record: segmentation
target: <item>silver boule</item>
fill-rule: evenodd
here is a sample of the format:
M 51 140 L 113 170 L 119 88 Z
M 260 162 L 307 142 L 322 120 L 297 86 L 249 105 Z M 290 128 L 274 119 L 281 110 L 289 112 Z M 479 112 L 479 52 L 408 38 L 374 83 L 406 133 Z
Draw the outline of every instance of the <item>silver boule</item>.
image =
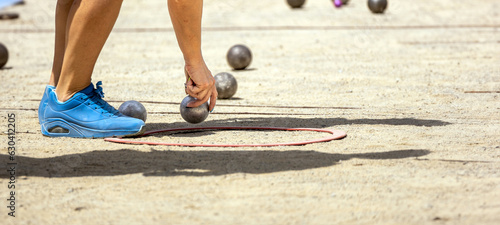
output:
M 147 111 L 145 107 L 139 102 L 134 100 L 130 100 L 123 103 L 122 103 L 118 109 L 118 111 L 124 115 L 135 118 L 143 120 L 145 122 L 147 118 Z
M 214 77 L 216 83 L 215 83 L 218 94 L 218 99 L 228 99 L 230 98 L 236 93 L 238 86 L 237 82 L 235 78 L 232 74 L 226 72 L 217 73 Z
M 202 122 L 208 117 L 209 111 L 209 106 L 207 102 L 206 102 L 201 105 L 197 107 L 187 107 L 188 103 L 194 101 L 196 101 L 196 98 L 190 96 L 186 96 L 182 101 L 180 105 L 180 112 L 182 117 L 186 122 L 195 124 L 198 123 Z

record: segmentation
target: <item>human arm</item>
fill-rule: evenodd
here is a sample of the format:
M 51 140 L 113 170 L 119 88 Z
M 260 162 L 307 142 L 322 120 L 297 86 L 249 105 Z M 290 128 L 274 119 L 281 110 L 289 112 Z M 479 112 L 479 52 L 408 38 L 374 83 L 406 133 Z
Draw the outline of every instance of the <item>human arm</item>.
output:
M 175 32 L 179 46 L 183 54 L 185 63 L 184 69 L 186 77 L 186 93 L 193 97 L 197 98 L 199 100 L 189 104 L 188 107 L 197 107 L 210 99 L 210 103 L 209 110 L 211 111 L 215 106 L 217 95 L 214 79 L 203 58 L 201 50 L 201 24 L 203 1 L 201 0 L 168 0 L 168 6 L 171 19 Z

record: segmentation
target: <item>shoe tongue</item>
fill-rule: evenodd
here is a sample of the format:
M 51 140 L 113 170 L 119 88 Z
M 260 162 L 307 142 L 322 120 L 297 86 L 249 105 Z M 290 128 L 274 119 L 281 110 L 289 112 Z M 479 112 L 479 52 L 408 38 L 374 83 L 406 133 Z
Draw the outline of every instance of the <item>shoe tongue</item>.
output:
M 82 93 L 83 93 L 89 96 L 91 95 L 94 89 L 94 85 L 92 83 L 84 89 L 79 92 Z

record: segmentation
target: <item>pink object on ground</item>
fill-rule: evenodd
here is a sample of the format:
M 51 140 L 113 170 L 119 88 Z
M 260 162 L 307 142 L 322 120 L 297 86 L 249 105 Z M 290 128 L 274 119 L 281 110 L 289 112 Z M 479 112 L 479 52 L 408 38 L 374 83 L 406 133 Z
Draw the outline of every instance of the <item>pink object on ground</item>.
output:
M 106 141 L 119 143 L 134 144 L 160 145 L 175 146 L 200 147 L 262 147 L 281 146 L 285 146 L 304 145 L 314 143 L 331 141 L 332 140 L 344 138 L 347 134 L 345 132 L 337 130 L 320 129 L 312 128 L 291 128 L 269 127 L 196 127 L 192 128 L 176 128 L 159 130 L 147 132 L 138 137 L 141 137 L 152 134 L 165 132 L 176 131 L 199 130 L 270 130 L 293 131 L 309 131 L 324 132 L 332 134 L 326 137 L 312 140 L 300 141 L 296 142 L 280 143 L 258 144 L 202 144 L 180 143 L 170 143 L 156 142 L 142 141 L 135 139 L 109 138 L 103 139 Z
M 337 7 L 341 7 L 342 5 L 342 1 L 340 0 L 333 0 L 334 5 Z

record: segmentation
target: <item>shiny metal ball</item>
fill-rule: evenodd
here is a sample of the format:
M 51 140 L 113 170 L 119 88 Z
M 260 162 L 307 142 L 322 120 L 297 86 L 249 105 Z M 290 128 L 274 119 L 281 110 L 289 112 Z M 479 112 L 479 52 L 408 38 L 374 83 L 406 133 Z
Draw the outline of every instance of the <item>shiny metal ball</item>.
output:
M 216 83 L 215 83 L 218 94 L 218 99 L 228 99 L 230 98 L 236 93 L 238 86 L 237 82 L 235 78 L 232 74 L 226 72 L 217 73 L 214 77 Z
M 124 115 L 135 118 L 143 120 L 145 122 L 147 118 L 147 112 L 145 107 L 139 102 L 134 100 L 130 100 L 123 103 L 122 103 L 118 109 L 118 111 Z
M 180 113 L 182 117 L 186 122 L 195 124 L 198 123 L 202 122 L 208 117 L 209 111 L 209 106 L 207 102 L 206 102 L 201 105 L 197 107 L 187 107 L 188 103 L 194 101 L 196 101 L 196 98 L 190 96 L 186 96 L 182 101 L 180 105 Z
M 6 47 L 6 46 L 1 43 L 0 44 L 0 68 L 1 68 L 7 63 L 9 56 L 8 51 Z
M 292 8 L 301 8 L 305 2 L 305 0 L 287 0 L 288 5 Z
M 228 51 L 226 56 L 228 64 L 234 69 L 236 70 L 240 70 L 244 69 L 249 66 L 252 60 L 252 54 L 250 50 L 247 46 L 243 45 L 233 45 Z
M 387 0 L 368 0 L 368 8 L 374 13 L 383 13 L 387 7 L 388 3 Z

